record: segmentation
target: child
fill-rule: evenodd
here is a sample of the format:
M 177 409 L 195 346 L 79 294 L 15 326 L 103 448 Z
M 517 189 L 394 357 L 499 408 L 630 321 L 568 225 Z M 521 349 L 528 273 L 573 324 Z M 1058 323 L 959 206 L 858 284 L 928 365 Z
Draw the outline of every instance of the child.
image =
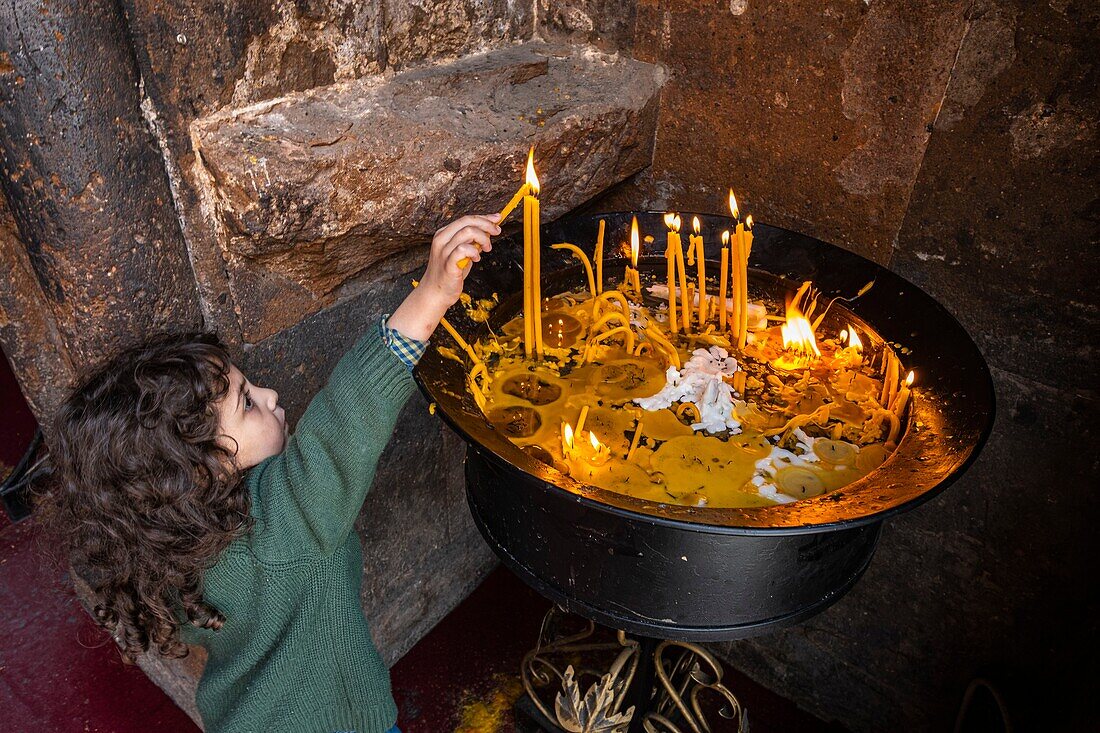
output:
M 207 733 L 333 732 L 380 733 L 396 728 L 397 710 L 391 694 L 387 670 L 373 645 L 360 605 L 361 549 L 353 526 L 399 412 L 414 386 L 409 372 L 446 310 L 457 300 L 471 268 L 457 266 L 463 257 L 477 262 L 500 230 L 493 216 L 465 216 L 436 232 L 422 282 L 379 327 L 370 329 L 342 358 L 289 437 L 276 391 L 253 385 L 232 363 L 217 339 L 209 335 L 165 336 L 118 355 L 84 381 L 57 413 L 53 458 L 55 482 L 42 506 L 96 592 L 95 617 L 115 638 L 128 660 L 151 648 L 164 655 L 183 655 L 186 643 L 202 644 L 210 653 L 196 696 Z

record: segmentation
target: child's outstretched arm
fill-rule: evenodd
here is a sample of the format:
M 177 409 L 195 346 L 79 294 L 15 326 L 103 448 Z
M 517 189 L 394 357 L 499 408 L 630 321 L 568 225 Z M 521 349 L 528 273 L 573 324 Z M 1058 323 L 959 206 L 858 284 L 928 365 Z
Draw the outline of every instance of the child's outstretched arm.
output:
M 389 440 L 401 408 L 415 387 L 407 366 L 385 342 L 379 328 L 372 328 L 349 350 L 334 369 L 325 387 L 314 397 L 283 452 L 255 467 L 248 481 L 254 481 L 255 515 L 272 525 L 261 535 L 271 537 L 278 554 L 295 554 L 294 547 L 331 554 L 347 539 L 373 480 L 379 456 Z M 429 261 L 421 281 L 384 324 L 414 342 L 428 341 L 447 309 L 458 300 L 471 267 L 459 268 L 458 261 L 464 258 L 479 262 L 482 252 L 491 250 L 490 236 L 498 234 L 497 215 L 463 217 L 439 230 L 433 239 Z

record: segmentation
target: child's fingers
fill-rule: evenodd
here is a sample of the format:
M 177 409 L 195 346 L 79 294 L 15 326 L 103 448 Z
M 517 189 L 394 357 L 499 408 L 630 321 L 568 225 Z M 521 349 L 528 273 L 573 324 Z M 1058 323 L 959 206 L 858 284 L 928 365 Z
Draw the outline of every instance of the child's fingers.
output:
M 474 226 L 481 229 L 492 235 L 498 234 L 501 230 L 490 216 L 476 215 L 466 215 L 452 222 L 437 231 L 433 240 L 433 245 L 440 246 L 452 239 L 457 232 L 466 227 Z
M 491 251 L 492 247 L 490 236 L 484 229 L 472 225 L 463 228 L 456 232 L 448 244 L 444 247 L 444 251 L 448 257 L 450 253 L 456 247 L 466 244 L 473 244 L 483 251 Z
M 474 243 L 464 243 L 458 245 L 451 250 L 447 257 L 447 267 L 449 271 L 453 273 L 457 272 L 464 277 L 469 272 L 471 268 L 460 268 L 458 264 L 460 260 L 467 259 L 476 262 L 480 261 L 481 257 L 481 252 Z

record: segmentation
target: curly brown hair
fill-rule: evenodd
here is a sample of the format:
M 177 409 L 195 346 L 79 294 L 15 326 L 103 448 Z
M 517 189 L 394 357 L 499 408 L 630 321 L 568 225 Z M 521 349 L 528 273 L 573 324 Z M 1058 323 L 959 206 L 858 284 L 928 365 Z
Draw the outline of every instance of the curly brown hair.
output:
M 217 403 L 229 390 L 230 358 L 222 343 L 212 334 L 188 333 L 161 336 L 119 354 L 85 378 L 56 413 L 49 460 L 53 473 L 39 504 L 47 522 L 65 543 L 71 562 L 89 582 L 97 600 L 94 611 L 97 622 L 112 634 L 128 662 L 152 647 L 165 656 L 184 656 L 187 649 L 178 636 L 182 618 L 198 627 L 219 629 L 225 618 L 203 599 L 202 576 L 232 541 L 248 530 L 250 501 L 231 452 L 220 444 Z

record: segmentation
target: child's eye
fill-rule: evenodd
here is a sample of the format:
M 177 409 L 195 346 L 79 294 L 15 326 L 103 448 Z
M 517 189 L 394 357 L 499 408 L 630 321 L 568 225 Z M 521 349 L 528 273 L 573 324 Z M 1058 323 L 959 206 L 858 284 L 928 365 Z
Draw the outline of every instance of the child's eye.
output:
M 244 407 L 246 411 L 252 409 L 253 403 L 250 393 L 247 390 L 244 394 Z

